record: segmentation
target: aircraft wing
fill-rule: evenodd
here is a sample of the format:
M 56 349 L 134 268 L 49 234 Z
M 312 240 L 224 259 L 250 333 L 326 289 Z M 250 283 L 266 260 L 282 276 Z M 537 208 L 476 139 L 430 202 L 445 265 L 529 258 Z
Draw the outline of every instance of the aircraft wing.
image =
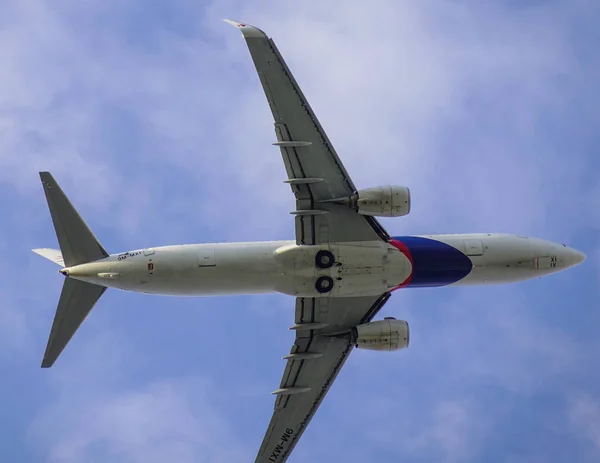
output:
M 276 395 L 274 411 L 255 463 L 284 463 L 287 459 L 327 393 L 352 350 L 353 346 L 348 338 L 327 336 L 328 333 L 334 333 L 350 329 L 360 324 L 369 322 L 390 297 L 390 293 L 386 293 L 379 297 L 329 298 L 297 298 L 295 316 L 296 339 L 287 358 L 287 363 L 279 389 L 272 393 Z M 320 324 L 328 324 L 327 328 L 307 330 L 296 329 L 303 324 L 316 328 Z
M 354 185 L 322 127 L 272 39 L 256 27 L 229 20 L 225 21 L 240 29 L 248 46 L 275 121 L 276 145 L 280 147 L 290 185 L 296 197 L 296 244 L 317 244 L 334 242 L 389 240 L 388 234 L 375 218 L 360 215 L 347 206 L 320 201 L 349 197 L 357 191 Z

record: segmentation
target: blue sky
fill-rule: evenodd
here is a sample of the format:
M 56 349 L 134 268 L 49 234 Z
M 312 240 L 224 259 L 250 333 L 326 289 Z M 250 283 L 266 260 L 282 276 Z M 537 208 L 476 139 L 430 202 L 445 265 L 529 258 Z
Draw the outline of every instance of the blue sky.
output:
M 413 206 L 410 217 L 382 221 L 393 235 L 457 232 L 511 232 L 564 242 L 587 253 L 588 261 L 573 270 L 544 279 L 503 286 L 398 291 L 380 314 L 410 321 L 411 348 L 396 353 L 355 352 L 289 461 L 476 462 L 600 461 L 600 313 L 598 309 L 600 205 L 599 158 L 600 109 L 599 4 L 589 1 L 357 1 L 143 1 L 6 0 L 0 4 L 0 248 L 5 263 L 0 268 L 0 397 L 0 456 L 2 461 L 212 462 L 253 461 L 273 408 L 272 392 L 278 385 L 293 336 L 287 329 L 293 318 L 293 298 L 279 295 L 170 299 L 108 290 L 52 370 L 39 368 L 62 282 L 55 266 L 30 252 L 31 248 L 57 246 L 37 172 L 50 169 L 109 252 L 168 244 L 293 238 L 292 198 L 278 150 L 270 145 L 274 138 L 269 111 L 241 34 L 220 20 L 229 17 L 258 25 L 273 36 L 357 185 L 404 184 L 412 188 Z

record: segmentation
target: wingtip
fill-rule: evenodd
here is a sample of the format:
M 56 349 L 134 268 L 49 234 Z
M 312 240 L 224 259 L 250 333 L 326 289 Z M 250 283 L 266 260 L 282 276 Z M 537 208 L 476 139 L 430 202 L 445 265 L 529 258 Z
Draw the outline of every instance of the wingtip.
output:
M 238 22 L 230 19 L 224 18 L 223 21 L 235 27 L 240 27 L 241 23 Z
M 47 184 L 52 182 L 56 182 L 53 177 L 51 173 L 47 171 L 41 171 L 43 172 L 39 172 L 39 174 L 40 180 L 43 185 L 47 185 Z
M 52 367 L 54 362 L 51 362 L 46 359 L 43 359 L 41 364 L 41 368 L 46 369 Z
M 43 358 L 41 364 L 41 368 L 46 369 L 52 367 L 58 357 L 58 355 L 53 355 L 51 351 L 51 339 L 49 339 L 47 345 L 46 350 L 44 353 Z M 60 352 L 60 350 L 58 354 L 62 353 Z
M 222 19 L 227 23 L 239 29 L 242 33 L 245 38 L 266 38 L 267 36 L 262 30 L 254 26 L 244 23 L 229 19 Z

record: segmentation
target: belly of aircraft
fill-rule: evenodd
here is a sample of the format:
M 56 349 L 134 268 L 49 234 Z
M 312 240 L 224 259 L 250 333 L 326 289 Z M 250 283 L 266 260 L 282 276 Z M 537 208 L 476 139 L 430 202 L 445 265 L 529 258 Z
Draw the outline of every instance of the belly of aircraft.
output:
M 292 241 L 208 244 L 169 246 L 127 252 L 90 263 L 71 276 L 100 285 L 127 290 L 157 294 L 194 296 L 228 294 L 250 294 L 276 292 L 302 297 L 345 297 L 378 295 L 395 289 L 407 287 L 430 287 L 460 284 L 484 284 L 523 280 L 535 277 L 539 271 L 535 266 L 535 256 L 529 241 L 512 235 L 472 235 L 403 236 L 394 238 L 388 243 L 382 241 L 334 243 L 324 246 L 297 245 Z M 330 252 L 334 257 L 334 262 L 326 268 L 320 267 L 315 260 L 318 252 Z M 324 292 L 317 283 L 325 278 L 331 286 Z
M 298 246 L 292 242 L 271 243 L 247 243 L 219 245 L 197 245 L 169 246 L 143 251 L 132 251 L 127 256 L 121 255 L 122 261 L 114 262 L 109 271 L 120 276 L 102 281 L 105 285 L 122 289 L 157 294 L 194 296 L 198 295 L 243 294 L 278 292 L 301 297 L 343 297 L 381 294 L 399 286 L 409 278 L 412 272 L 410 259 L 388 243 L 378 242 L 333 244 L 326 247 L 335 257 L 335 263 L 329 269 L 318 268 L 315 264 L 315 254 L 324 247 L 314 246 Z M 325 294 L 319 292 L 314 285 L 317 279 L 324 276 L 332 279 L 334 283 L 332 290 Z
M 315 256 L 320 247 L 316 246 L 297 246 L 293 244 L 279 248 L 275 253 L 275 258 L 282 270 L 276 290 L 283 293 L 301 297 L 352 297 L 382 294 L 401 285 L 411 274 L 411 264 L 409 258 L 387 243 L 374 241 L 370 242 L 330 244 L 326 249 L 335 256 L 335 262 L 330 268 L 319 268 L 315 263 Z M 333 286 L 330 292 L 320 293 L 315 287 L 315 283 L 321 278 L 332 278 Z

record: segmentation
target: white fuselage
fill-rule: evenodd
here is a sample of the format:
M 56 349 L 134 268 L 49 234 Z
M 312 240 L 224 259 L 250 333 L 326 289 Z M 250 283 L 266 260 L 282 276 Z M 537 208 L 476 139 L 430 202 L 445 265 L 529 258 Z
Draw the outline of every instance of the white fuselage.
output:
M 388 243 L 381 241 L 331 244 L 324 246 L 298 246 L 292 241 L 176 245 L 150 248 L 112 255 L 107 258 L 61 270 L 73 278 L 119 289 L 156 294 L 191 296 L 280 292 L 296 296 L 313 297 L 332 296 L 337 297 L 373 295 L 403 287 L 427 287 L 453 285 L 470 285 L 515 282 L 542 276 L 565 269 L 582 261 L 584 255 L 566 246 L 538 239 L 505 234 L 470 234 L 466 235 L 436 235 L 394 238 Z M 317 268 L 314 260 L 316 252 L 325 248 L 334 254 L 337 264 L 327 269 Z M 335 282 L 332 291 L 325 294 L 317 292 L 314 281 L 320 276 L 330 276 Z

